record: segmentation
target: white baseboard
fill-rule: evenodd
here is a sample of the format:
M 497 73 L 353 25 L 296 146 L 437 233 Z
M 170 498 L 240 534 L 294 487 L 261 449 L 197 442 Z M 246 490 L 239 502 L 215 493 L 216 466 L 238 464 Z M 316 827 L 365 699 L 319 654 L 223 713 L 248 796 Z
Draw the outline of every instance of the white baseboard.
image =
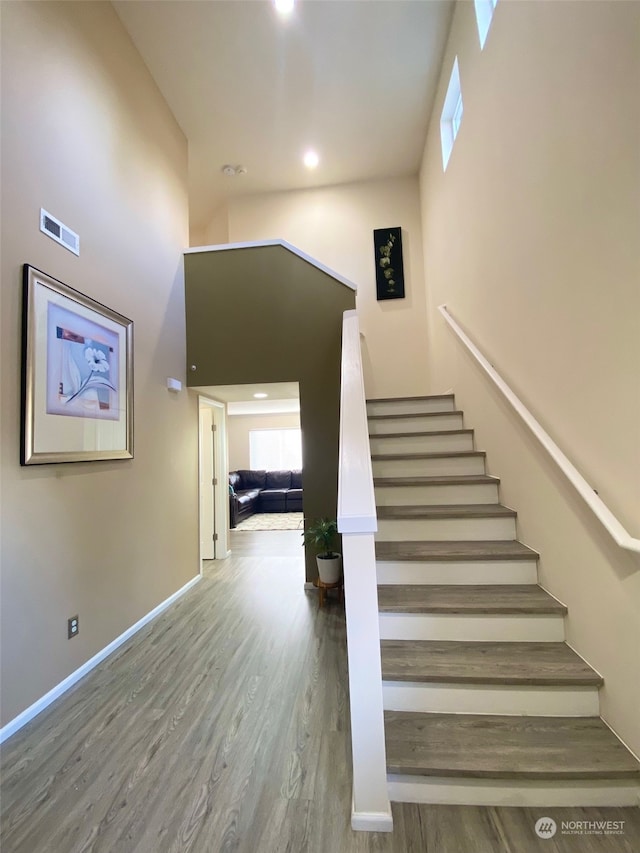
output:
M 0 729 L 0 744 L 10 737 L 46 708 L 56 699 L 63 694 L 131 637 L 184 594 L 202 578 L 199 574 L 147 614 L 95 655 L 34 703 Z
M 313 591 L 317 590 L 317 587 L 312 583 L 314 582 L 306 582 L 305 581 L 304 586 L 305 591 Z
M 356 831 L 379 832 L 393 832 L 393 818 L 390 808 L 388 812 L 356 812 L 352 803 L 351 824 L 352 829 Z

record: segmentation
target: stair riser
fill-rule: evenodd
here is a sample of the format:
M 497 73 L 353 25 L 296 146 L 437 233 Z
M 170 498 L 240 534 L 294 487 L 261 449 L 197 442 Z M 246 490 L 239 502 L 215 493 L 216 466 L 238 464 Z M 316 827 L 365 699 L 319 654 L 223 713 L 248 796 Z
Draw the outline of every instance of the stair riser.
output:
M 380 639 L 415 640 L 441 640 L 515 642 L 564 642 L 564 621 L 562 616 L 548 615 L 462 615 L 379 613 Z
M 384 459 L 372 460 L 373 477 L 395 477 L 481 474 L 485 474 L 485 456 L 472 456 L 470 457 L 441 457 L 422 459 L 402 459 L 398 460 Z
M 436 417 L 413 417 L 405 418 L 399 417 L 387 420 L 381 420 L 373 419 L 369 420 L 369 429 L 370 435 L 381 435 L 393 433 L 412 432 L 426 432 L 461 429 L 463 428 L 463 417 L 461 413 L 444 415 Z
M 471 540 L 481 541 L 498 540 L 511 540 L 516 538 L 516 526 L 514 517 L 497 518 L 461 518 L 429 519 L 378 519 L 378 531 L 375 538 L 379 541 L 417 541 L 426 540 L 430 541 Z
M 453 777 L 425 777 L 388 775 L 388 790 L 391 801 L 434 804 L 493 806 L 550 807 L 596 807 L 637 806 L 640 793 L 640 786 L 621 780 L 597 780 L 593 781 L 569 780 L 562 782 L 548 782 L 457 778 Z M 532 818 L 531 829 L 532 834 L 536 818 Z
M 384 710 L 443 713 L 499 714 L 534 716 L 576 716 L 595 717 L 599 716 L 599 701 L 597 687 L 528 687 L 493 685 L 476 685 L 383 681 Z
M 421 399 L 413 400 L 398 400 L 367 402 L 367 413 L 370 415 L 395 415 L 414 414 L 455 411 L 454 397 L 444 397 L 442 398 Z
M 537 584 L 537 561 L 509 561 L 505 560 L 492 562 L 476 561 L 447 562 L 381 561 L 376 562 L 377 580 L 378 584 L 449 584 L 453 585 L 476 584 Z
M 497 483 L 479 483 L 473 484 L 426 486 L 379 486 L 375 488 L 375 498 L 377 506 L 444 505 L 455 505 L 489 503 L 497 504 L 499 500 Z
M 473 433 L 453 433 L 441 435 L 443 434 L 393 437 L 370 436 L 370 448 L 372 454 L 434 453 L 447 452 L 469 451 L 473 450 Z

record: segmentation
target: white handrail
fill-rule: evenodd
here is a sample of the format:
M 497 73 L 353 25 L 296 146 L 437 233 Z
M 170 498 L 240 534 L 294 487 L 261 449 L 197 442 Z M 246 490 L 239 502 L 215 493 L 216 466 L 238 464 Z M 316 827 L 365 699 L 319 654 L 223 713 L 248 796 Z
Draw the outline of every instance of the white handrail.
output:
M 438 309 L 448 324 L 508 401 L 563 472 L 618 545 L 627 550 L 640 553 L 640 539 L 633 538 L 539 423 L 466 334 L 448 311 L 446 305 L 441 305 Z
M 359 323 L 356 310 L 345 311 L 343 317 L 339 468 L 340 474 L 338 494 L 338 525 L 341 533 L 377 532 L 377 521 L 368 430 L 368 426 L 361 356 Z
M 392 831 L 393 825 L 387 782 L 379 623 L 374 535 L 377 525 L 364 386 L 361 358 L 359 325 L 356 310 L 344 312 L 342 348 L 339 467 L 338 484 L 338 528 L 342 536 L 342 543 L 347 639 L 353 773 L 352 828 L 367 831 Z

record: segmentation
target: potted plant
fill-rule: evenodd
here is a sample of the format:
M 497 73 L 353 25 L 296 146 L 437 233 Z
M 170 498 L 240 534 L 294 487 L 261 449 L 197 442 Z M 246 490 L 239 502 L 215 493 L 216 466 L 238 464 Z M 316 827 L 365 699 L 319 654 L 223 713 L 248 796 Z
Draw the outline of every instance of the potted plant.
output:
M 320 580 L 327 585 L 337 583 L 340 577 L 341 565 L 341 555 L 332 549 L 338 530 L 336 521 L 328 518 L 322 518 L 313 522 L 303 533 L 304 543 L 318 550 L 316 557 Z

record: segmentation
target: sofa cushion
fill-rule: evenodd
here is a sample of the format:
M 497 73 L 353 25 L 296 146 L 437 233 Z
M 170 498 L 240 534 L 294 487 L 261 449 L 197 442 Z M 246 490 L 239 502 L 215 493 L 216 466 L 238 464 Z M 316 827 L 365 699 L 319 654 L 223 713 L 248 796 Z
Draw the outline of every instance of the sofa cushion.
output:
M 291 484 L 291 471 L 285 470 L 279 471 L 268 471 L 266 474 L 266 480 L 265 489 L 288 489 Z
M 267 470 L 247 470 L 241 469 L 237 472 L 241 477 L 243 489 L 261 489 L 265 488 Z
M 301 489 L 289 489 L 286 494 L 286 511 L 296 511 L 300 512 L 303 511 L 303 493 Z
M 257 500 L 260 494 L 261 493 L 259 489 L 252 489 L 236 493 L 237 503 L 242 506 L 249 504 Z
M 241 483 L 241 479 L 239 474 L 236 470 L 232 472 L 229 472 L 229 484 L 234 490 L 234 492 L 242 488 Z
M 291 470 L 291 481 L 290 486 L 291 488 L 300 489 L 302 488 L 302 470 Z
M 265 502 L 277 500 L 284 500 L 288 490 L 284 488 L 282 489 L 265 489 L 260 492 L 260 497 L 262 502 Z
M 267 490 L 269 489 L 260 491 L 259 511 L 264 512 L 286 512 L 286 504 L 288 489 L 279 489 Z

